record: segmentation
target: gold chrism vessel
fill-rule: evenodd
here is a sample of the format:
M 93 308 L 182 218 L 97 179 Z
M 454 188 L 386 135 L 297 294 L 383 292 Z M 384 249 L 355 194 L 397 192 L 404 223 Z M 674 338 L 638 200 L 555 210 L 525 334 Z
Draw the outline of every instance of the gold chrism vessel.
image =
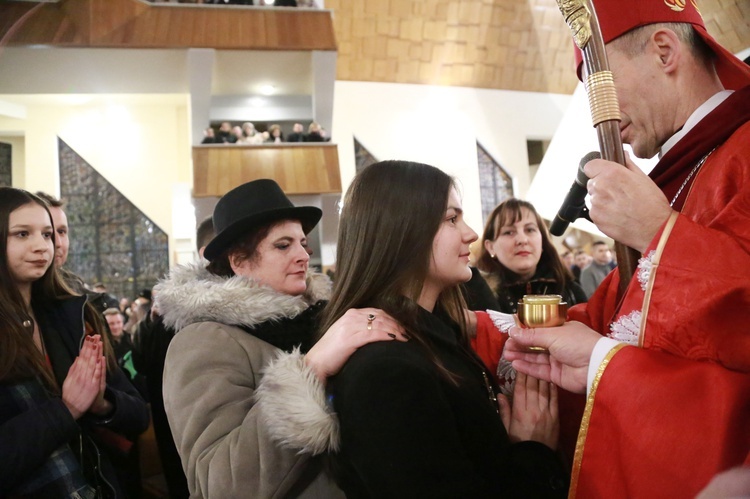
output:
M 542 327 L 554 327 L 562 325 L 566 320 L 568 305 L 560 295 L 525 295 L 518 303 L 518 307 L 517 311 L 519 320 L 527 327 L 531 328 Z

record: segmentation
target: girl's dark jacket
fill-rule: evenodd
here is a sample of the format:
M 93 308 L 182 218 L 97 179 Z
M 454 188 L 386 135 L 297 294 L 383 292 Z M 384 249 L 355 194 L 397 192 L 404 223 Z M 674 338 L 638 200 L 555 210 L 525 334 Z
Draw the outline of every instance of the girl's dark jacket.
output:
M 133 440 L 148 427 L 149 417 L 147 405 L 120 369 L 108 370 L 105 397 L 113 406 L 113 411 L 103 419 L 88 413 L 76 421 L 67 409 L 60 396 L 47 395 L 32 409 L 22 408 L 11 395 L 13 384 L 0 384 L 0 483 L 0 497 L 5 497 L 20 485 L 32 479 L 53 452 L 66 444 L 76 453 L 83 448 L 85 466 L 83 470 L 90 484 L 95 476 L 107 497 L 123 497 L 108 457 L 109 453 L 128 452 L 128 440 Z M 77 296 L 33 307 L 57 383 L 60 387 L 81 347 L 86 329 L 84 318 L 85 296 Z
M 352 355 L 340 373 L 329 382 L 329 389 L 340 424 L 340 451 L 334 455 L 334 463 L 339 472 L 338 480 L 348 498 L 490 498 L 515 497 L 554 498 L 567 496 L 568 475 L 553 450 L 540 443 L 531 441 L 511 443 L 498 413 L 496 402 L 490 399 L 489 378 L 482 363 L 470 349 L 459 340 L 456 326 L 422 309 L 419 327 L 432 344 L 436 357 L 455 377 L 455 384 L 441 374 L 422 346 L 414 340 L 407 342 L 377 342 L 363 346 Z

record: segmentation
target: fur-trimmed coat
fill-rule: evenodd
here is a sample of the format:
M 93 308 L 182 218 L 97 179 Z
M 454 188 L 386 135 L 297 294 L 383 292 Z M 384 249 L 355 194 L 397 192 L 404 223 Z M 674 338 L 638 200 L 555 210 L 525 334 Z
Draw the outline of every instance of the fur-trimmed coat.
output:
M 203 262 L 174 267 L 167 279 L 155 287 L 156 302 L 166 324 L 178 331 L 169 347 L 165 363 L 163 393 L 165 409 L 187 478 L 191 497 L 255 497 L 259 498 L 302 497 L 336 498 L 342 495 L 312 455 L 335 447 L 338 437 L 337 420 L 326 406 L 323 386 L 305 365 L 299 351 L 287 353 L 254 336 L 244 329 L 269 326 L 269 321 L 282 321 L 299 316 L 317 302 L 329 298 L 330 280 L 319 274 L 309 274 L 307 292 L 301 296 L 284 295 L 243 276 L 224 278 L 209 274 Z M 295 436 L 295 440 L 280 444 L 273 437 L 278 434 Z

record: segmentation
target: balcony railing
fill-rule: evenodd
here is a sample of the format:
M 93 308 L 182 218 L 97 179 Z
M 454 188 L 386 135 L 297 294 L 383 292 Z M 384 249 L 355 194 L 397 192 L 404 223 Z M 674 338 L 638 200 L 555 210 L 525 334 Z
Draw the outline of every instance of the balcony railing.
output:
M 221 196 L 236 186 L 255 179 L 268 178 L 275 180 L 288 195 L 338 193 L 342 192 L 337 149 L 336 144 L 324 143 L 286 143 L 284 144 L 252 145 L 201 145 L 193 147 L 193 197 Z

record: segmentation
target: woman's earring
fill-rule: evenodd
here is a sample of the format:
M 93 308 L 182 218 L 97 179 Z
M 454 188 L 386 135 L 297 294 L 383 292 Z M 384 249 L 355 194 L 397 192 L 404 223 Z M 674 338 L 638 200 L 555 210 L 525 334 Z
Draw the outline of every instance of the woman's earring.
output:
M 491 259 L 494 259 L 495 257 L 495 255 L 491 253 L 490 252 Z

